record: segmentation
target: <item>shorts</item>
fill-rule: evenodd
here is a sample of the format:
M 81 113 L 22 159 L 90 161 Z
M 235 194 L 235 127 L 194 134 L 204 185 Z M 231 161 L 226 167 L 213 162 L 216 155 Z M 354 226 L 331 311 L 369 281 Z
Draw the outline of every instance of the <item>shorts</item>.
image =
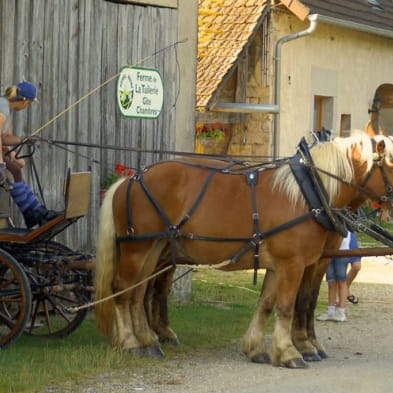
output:
M 332 258 L 332 259 L 328 267 L 326 274 L 326 279 L 328 282 L 331 281 L 346 281 L 347 279 L 347 269 L 348 265 L 351 261 L 351 258 Z

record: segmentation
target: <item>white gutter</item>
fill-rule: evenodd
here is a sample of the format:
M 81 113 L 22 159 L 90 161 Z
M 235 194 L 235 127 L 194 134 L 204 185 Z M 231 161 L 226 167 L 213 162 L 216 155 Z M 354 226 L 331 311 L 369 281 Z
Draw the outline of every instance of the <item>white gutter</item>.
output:
M 319 14 L 314 14 L 320 22 L 338 26 L 345 28 L 367 33 L 373 34 L 393 39 L 393 31 L 382 29 L 377 27 L 369 26 L 354 22 L 348 21 L 343 20 L 328 16 L 324 16 Z
M 268 113 L 278 113 L 279 110 L 278 105 L 272 104 L 258 104 L 240 103 L 220 102 L 215 105 L 210 111 L 220 112 L 243 113 L 259 113 L 263 112 Z
M 274 90 L 274 105 L 276 105 L 280 112 L 280 103 L 281 73 L 281 48 L 284 43 L 306 36 L 314 32 L 317 26 L 318 22 L 318 14 L 313 14 L 308 16 L 310 23 L 309 27 L 306 29 L 293 34 L 288 35 L 281 38 L 276 42 L 274 55 L 275 67 Z M 279 155 L 279 144 L 280 118 L 280 114 L 278 111 L 275 115 L 273 130 L 273 138 L 272 142 L 273 146 L 273 159 L 277 159 Z

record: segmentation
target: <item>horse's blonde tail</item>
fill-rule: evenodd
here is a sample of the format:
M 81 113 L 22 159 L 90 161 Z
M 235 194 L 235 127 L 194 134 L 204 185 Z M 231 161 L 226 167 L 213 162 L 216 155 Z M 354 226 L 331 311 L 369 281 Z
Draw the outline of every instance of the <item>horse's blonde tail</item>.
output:
M 112 290 L 111 286 L 114 274 L 114 270 L 116 255 L 116 237 L 112 205 L 113 197 L 115 192 L 124 179 L 121 179 L 109 188 L 104 198 L 100 212 L 100 219 L 96 252 L 95 292 L 95 300 L 99 300 L 107 297 L 112 294 Z M 106 335 L 110 335 L 111 333 L 113 314 L 113 300 L 112 299 L 99 303 L 95 307 L 96 320 L 99 329 Z

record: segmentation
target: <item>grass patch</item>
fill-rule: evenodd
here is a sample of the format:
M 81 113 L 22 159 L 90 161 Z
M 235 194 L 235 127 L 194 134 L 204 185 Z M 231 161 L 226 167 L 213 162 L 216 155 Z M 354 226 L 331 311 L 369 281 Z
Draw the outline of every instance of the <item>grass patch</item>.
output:
M 74 333 L 64 339 L 53 339 L 23 336 L 4 350 L 0 350 L 0 393 L 27 393 L 47 392 L 46 386 L 67 384 L 74 380 L 72 392 L 79 392 L 76 381 L 103 373 L 110 373 L 122 369 L 128 369 L 139 374 L 155 368 L 159 370 L 165 367 L 165 360 L 137 359 L 129 355 L 111 349 L 108 338 L 98 332 L 93 315 L 90 315 Z M 182 346 L 164 346 L 167 360 L 184 358 L 197 354 L 205 354 L 237 345 L 247 328 L 255 308 L 264 274 L 259 274 L 259 282 L 256 287 L 252 285 L 252 273 L 248 272 L 227 273 L 214 271 L 194 273 L 192 302 L 180 305 L 171 299 L 170 316 L 172 327 L 178 333 Z
M 93 315 L 90 315 L 74 333 L 63 339 L 51 339 L 23 336 L 4 350 L 0 350 L 0 393 L 45 393 L 48 386 L 65 385 L 74 393 L 80 392 L 83 386 L 77 382 L 89 379 L 94 380 L 97 375 L 104 374 L 109 375 L 120 370 L 137 375 L 154 372 L 158 373 L 167 370 L 166 359 L 138 359 L 111 349 L 108 338 L 98 332 Z M 252 285 L 253 273 L 248 271 L 236 272 L 208 271 L 193 272 L 193 288 L 192 301 L 182 305 L 171 300 L 170 311 L 171 324 L 181 340 L 182 346 L 164 346 L 167 360 L 181 361 L 192 356 L 204 356 L 228 348 L 237 348 L 249 324 L 255 309 L 263 280 L 263 273 L 259 273 L 257 286 Z M 326 288 L 323 284 L 319 309 L 326 306 Z M 267 332 L 271 332 L 272 327 L 271 322 Z

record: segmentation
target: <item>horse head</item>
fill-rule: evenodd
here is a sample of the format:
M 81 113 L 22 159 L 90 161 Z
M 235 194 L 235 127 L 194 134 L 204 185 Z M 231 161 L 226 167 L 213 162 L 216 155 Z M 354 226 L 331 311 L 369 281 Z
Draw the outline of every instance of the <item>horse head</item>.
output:
M 393 141 L 391 137 L 380 135 L 375 135 L 371 137 L 366 133 L 360 132 L 346 138 L 337 138 L 333 141 L 336 145 L 347 158 L 352 168 L 352 178 L 350 182 L 343 181 L 342 192 L 340 197 L 352 201 L 348 204 L 355 209 L 368 199 L 378 202 L 383 205 L 389 204 L 393 204 Z
M 373 148 L 372 155 L 371 154 L 372 162 L 371 167 L 363 181 L 362 187 L 369 193 L 371 197 L 385 207 L 390 208 L 393 204 L 393 140 L 391 136 L 375 135 L 371 140 Z

